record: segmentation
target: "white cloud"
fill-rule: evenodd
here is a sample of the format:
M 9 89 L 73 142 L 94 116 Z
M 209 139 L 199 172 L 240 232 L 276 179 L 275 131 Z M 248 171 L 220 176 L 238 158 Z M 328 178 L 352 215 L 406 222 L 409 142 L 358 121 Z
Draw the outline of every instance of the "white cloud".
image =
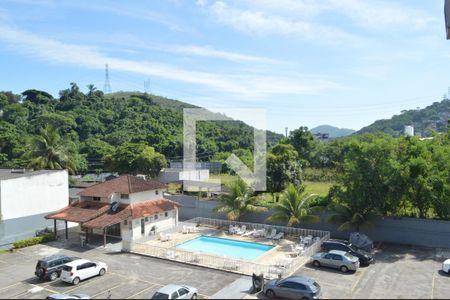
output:
M 368 38 L 364 33 L 358 32 L 358 27 L 370 32 L 403 31 L 408 32 L 425 28 L 434 19 L 425 13 L 407 4 L 392 1 L 370 0 L 277 0 L 217 0 L 212 2 L 203 2 L 200 6 L 211 14 L 214 20 L 245 33 L 260 36 L 270 35 L 275 36 L 296 37 L 315 42 L 326 44 L 363 45 Z M 349 28 L 348 23 L 354 23 L 353 28 Z
M 333 27 L 320 25 L 321 24 L 300 20 L 295 20 L 270 14 L 260 11 L 248 10 L 244 10 L 233 7 L 222 1 L 217 1 L 208 7 L 216 20 L 222 23 L 244 32 L 255 34 L 263 36 L 268 35 L 297 36 L 309 40 L 314 40 L 323 43 L 348 42 L 355 42 L 359 39 L 352 35 Z
M 167 51 L 205 57 L 219 58 L 235 62 L 251 62 L 270 63 L 274 63 L 278 62 L 277 60 L 265 57 L 258 56 L 248 55 L 216 49 L 211 47 L 206 46 L 206 47 L 191 45 L 180 45 L 176 46 L 169 46 L 162 48 Z
M 226 74 L 207 72 L 190 71 L 171 65 L 145 61 L 139 61 L 116 58 L 104 54 L 94 47 L 64 43 L 57 40 L 47 38 L 0 24 L 0 40 L 9 46 L 31 57 L 54 63 L 80 66 L 86 68 L 103 69 L 106 62 L 115 70 L 157 77 L 176 81 L 199 85 L 236 96 L 238 95 L 246 99 L 264 97 L 273 95 L 288 94 L 292 95 L 301 94 L 318 94 L 326 90 L 339 88 L 339 85 L 331 81 L 316 79 L 275 76 L 269 76 L 262 74 Z

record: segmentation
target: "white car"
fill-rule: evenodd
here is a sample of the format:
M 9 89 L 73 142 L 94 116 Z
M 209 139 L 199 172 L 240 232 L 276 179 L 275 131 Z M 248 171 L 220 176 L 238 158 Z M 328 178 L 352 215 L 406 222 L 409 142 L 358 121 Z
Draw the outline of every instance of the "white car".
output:
M 444 261 L 442 265 L 442 271 L 448 274 L 450 274 L 450 259 L 448 259 Z
M 76 285 L 81 281 L 93 277 L 98 276 L 103 276 L 106 272 L 108 268 L 106 264 L 101 262 L 94 262 L 84 259 L 79 259 L 66 264 L 63 266 L 60 278 L 62 281 Z
M 197 299 L 198 293 L 197 289 L 192 287 L 171 284 L 163 287 L 156 292 L 152 297 L 152 299 Z

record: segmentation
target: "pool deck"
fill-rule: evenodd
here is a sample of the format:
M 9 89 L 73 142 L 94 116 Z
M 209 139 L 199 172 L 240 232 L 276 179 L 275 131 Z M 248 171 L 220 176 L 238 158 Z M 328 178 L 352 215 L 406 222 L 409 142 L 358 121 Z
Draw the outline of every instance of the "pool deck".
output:
M 270 240 L 266 238 L 258 238 L 251 236 L 247 237 L 237 234 L 230 234 L 226 231 L 214 228 L 201 226 L 203 227 L 197 227 L 197 232 L 184 234 L 181 232 L 170 233 L 171 237 L 170 241 L 166 241 L 164 242 L 157 239 L 147 241 L 143 243 L 152 246 L 170 249 L 175 249 L 177 245 L 187 242 L 201 236 L 209 236 L 223 238 L 233 240 L 250 242 L 264 244 L 273 246 L 274 247 L 251 262 L 266 265 L 276 265 L 281 260 L 291 258 L 294 253 L 291 250 L 291 245 L 297 245 L 298 238 L 288 236 L 278 241 Z M 209 253 L 207 253 L 213 255 L 215 254 Z

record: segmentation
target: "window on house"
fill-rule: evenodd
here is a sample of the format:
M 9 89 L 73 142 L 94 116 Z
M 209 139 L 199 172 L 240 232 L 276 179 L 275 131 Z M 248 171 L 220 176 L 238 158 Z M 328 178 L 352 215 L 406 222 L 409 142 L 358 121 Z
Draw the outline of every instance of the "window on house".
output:
M 126 220 L 124 220 L 124 225 L 128 225 L 128 221 Z
M 158 215 L 155 215 L 155 220 L 157 220 L 158 219 Z
M 148 222 L 149 220 L 149 218 L 147 217 L 145 217 L 145 222 Z
M 120 197 L 122 199 L 129 199 L 129 195 L 127 194 L 121 194 Z
M 167 217 L 168 217 L 168 212 L 165 212 L 164 216 Z
M 102 199 L 99 197 L 93 197 L 93 201 L 99 201 Z
M 159 190 L 155 190 L 155 194 L 158 195 L 159 195 Z

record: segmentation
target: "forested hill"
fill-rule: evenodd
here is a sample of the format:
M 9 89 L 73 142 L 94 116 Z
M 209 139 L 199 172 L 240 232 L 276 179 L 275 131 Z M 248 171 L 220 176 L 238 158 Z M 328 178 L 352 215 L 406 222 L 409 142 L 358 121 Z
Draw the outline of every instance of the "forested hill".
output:
M 423 136 L 429 136 L 429 128 L 439 132 L 447 132 L 447 123 L 450 118 L 450 99 L 445 99 L 440 102 L 436 102 L 426 108 L 420 109 L 402 111 L 401 115 L 396 115 L 389 119 L 379 120 L 368 126 L 361 129 L 356 133 L 371 133 L 382 132 L 396 136 L 403 134 L 405 125 L 410 125 L 414 126 L 416 134 Z
M 321 125 L 309 130 L 314 134 L 328 134 L 330 139 L 331 138 L 337 138 L 346 136 L 350 135 L 356 131 L 352 129 L 342 128 L 340 128 L 328 125 Z
M 81 172 L 89 168 L 89 162 L 103 162 L 107 156 L 112 154 L 118 146 L 129 143 L 143 143 L 153 147 L 168 159 L 178 158 L 182 155 L 183 107 L 196 107 L 186 103 L 157 96 L 140 93 L 121 92 L 105 95 L 90 85 L 88 93 L 82 93 L 76 84 L 71 84 L 70 88 L 60 91 L 59 96 L 55 97 L 43 91 L 28 90 L 19 95 L 15 95 L 9 92 L 0 92 L 1 119 L 0 124 L 0 165 L 6 167 L 19 167 L 26 164 L 27 141 L 39 135 L 42 128 L 49 124 L 57 128 L 59 135 L 76 159 L 77 171 Z M 201 159 L 212 159 L 216 156 L 221 157 L 230 152 L 234 152 L 241 157 L 250 155 L 253 147 L 253 128 L 242 122 L 215 121 L 213 122 L 199 122 L 197 129 L 197 152 Z M 269 131 L 267 138 L 269 144 L 275 144 L 283 136 Z

